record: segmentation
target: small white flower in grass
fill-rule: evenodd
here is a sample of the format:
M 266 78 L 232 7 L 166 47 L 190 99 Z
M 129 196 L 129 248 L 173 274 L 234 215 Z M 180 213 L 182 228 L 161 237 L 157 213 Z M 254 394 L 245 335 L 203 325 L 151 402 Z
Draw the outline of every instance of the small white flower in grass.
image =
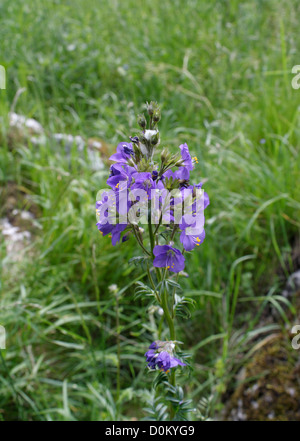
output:
M 111 284 L 113 285 L 108 286 L 108 290 L 113 294 L 116 294 L 118 291 L 118 286 L 115 284 Z

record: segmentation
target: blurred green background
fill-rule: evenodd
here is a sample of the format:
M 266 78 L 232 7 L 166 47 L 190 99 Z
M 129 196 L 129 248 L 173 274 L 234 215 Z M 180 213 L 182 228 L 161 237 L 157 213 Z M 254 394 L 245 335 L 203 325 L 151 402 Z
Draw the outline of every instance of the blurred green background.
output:
M 109 239 L 101 238 L 95 224 L 94 204 L 97 192 L 105 183 L 107 169 L 92 169 L 86 146 L 79 155 L 75 143 L 68 152 L 52 138 L 54 132 L 101 140 L 105 155 L 137 131 L 136 114 L 142 111 L 145 101 L 156 100 L 161 104 L 162 116 L 160 127 L 162 143 L 174 150 L 184 141 L 200 161 L 192 178 L 202 180 L 212 202 L 206 212 L 206 239 L 203 245 L 187 257 L 189 277 L 181 280 L 187 294 L 197 302 L 190 319 L 180 322 L 179 336 L 192 356 L 193 369 L 184 389 L 199 411 L 221 416 L 240 380 L 237 375 L 252 357 L 254 344 L 289 326 L 296 312 L 295 307 L 281 295 L 281 286 L 295 267 L 293 248 L 299 236 L 300 203 L 299 166 L 299 92 L 291 87 L 292 67 L 300 63 L 299 2 L 270 0 L 244 1 L 165 0 L 127 1 L 74 0 L 70 1 L 2 0 L 0 6 L 0 64 L 6 68 L 7 90 L 0 90 L 0 203 L 2 227 L 0 250 L 1 258 L 0 323 L 7 329 L 7 349 L 0 351 L 0 419 L 53 420 L 142 419 L 145 415 L 141 408 L 151 401 L 151 375 L 147 371 L 143 356 L 159 320 L 157 311 L 149 311 L 147 299 L 134 299 L 134 282 L 144 275 L 128 260 L 138 254 L 133 240 L 112 248 Z M 19 128 L 11 127 L 8 114 L 12 111 L 37 120 L 44 128 L 44 143 L 37 144 Z M 13 227 L 19 232 L 30 231 L 31 237 L 22 247 L 11 250 L 7 229 Z M 116 400 L 117 338 L 121 340 L 121 396 Z M 118 306 L 108 287 L 115 283 L 122 291 Z M 275 312 L 272 320 L 268 311 L 271 306 Z M 118 308 L 120 327 L 115 323 Z M 32 214 L 23 217 L 22 210 Z

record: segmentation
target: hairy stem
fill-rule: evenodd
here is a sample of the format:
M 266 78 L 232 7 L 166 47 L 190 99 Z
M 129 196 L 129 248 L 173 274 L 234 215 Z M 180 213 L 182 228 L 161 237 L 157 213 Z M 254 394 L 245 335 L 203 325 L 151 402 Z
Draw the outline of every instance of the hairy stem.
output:
M 163 287 L 161 296 L 161 306 L 164 312 L 164 315 L 166 319 L 169 329 L 170 336 L 170 340 L 175 341 L 176 341 L 176 337 L 175 326 L 173 316 L 173 305 L 174 301 L 172 296 L 171 313 L 169 308 L 167 295 L 168 295 L 167 291 L 163 286 L 163 283 L 166 277 L 166 271 L 168 270 L 165 270 L 163 275 L 162 286 Z M 170 383 L 174 388 L 176 384 L 176 374 L 175 369 L 171 369 L 170 378 Z M 173 419 L 175 414 L 174 409 L 172 403 L 170 403 L 170 417 L 172 421 Z
M 132 229 L 136 238 L 138 243 L 145 253 L 150 256 L 151 254 L 144 246 L 139 237 L 137 232 L 136 231 L 135 226 L 134 228 L 134 225 Z
M 153 259 L 154 257 L 153 250 L 155 245 L 154 236 L 152 227 L 151 218 L 148 221 L 148 226 L 149 236 L 151 248 L 151 252 Z
M 159 269 L 160 268 L 156 268 L 157 279 L 161 284 L 160 296 L 156 296 L 158 301 L 163 309 L 165 318 L 169 328 L 170 338 L 171 341 L 176 341 L 176 336 L 174 320 L 174 295 L 172 295 L 171 300 L 171 305 L 169 305 L 168 298 L 168 293 L 164 283 L 166 278 L 167 272 L 167 268 L 161 273 Z M 154 259 L 153 250 L 155 243 L 155 238 L 161 223 L 161 219 L 153 234 L 151 219 L 150 217 L 148 220 L 148 229 L 151 248 L 151 253 Z M 171 369 L 170 378 L 170 383 L 174 388 L 176 384 L 176 376 L 175 369 Z M 173 420 L 175 415 L 174 407 L 170 402 L 170 419 Z M 174 225 L 171 235 L 170 240 L 173 239 L 177 229 L 177 225 Z M 149 280 L 153 288 L 154 284 L 148 267 L 148 274 Z
M 149 264 L 147 264 L 147 272 L 150 283 L 155 293 L 156 299 L 159 304 L 161 303 L 161 300 L 159 294 L 155 285 L 152 277 L 151 274 L 149 267 Z

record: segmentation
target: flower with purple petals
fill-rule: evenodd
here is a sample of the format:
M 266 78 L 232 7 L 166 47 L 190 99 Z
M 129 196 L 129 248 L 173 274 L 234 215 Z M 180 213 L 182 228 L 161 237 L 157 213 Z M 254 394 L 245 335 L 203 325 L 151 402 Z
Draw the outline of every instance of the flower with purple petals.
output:
M 190 178 L 190 173 L 188 168 L 186 167 L 179 167 L 178 169 L 173 172 L 171 169 L 167 170 L 163 175 L 163 178 L 168 178 L 172 177 L 175 180 L 183 180 L 188 181 Z
M 204 207 L 203 207 L 205 210 L 210 203 L 209 197 L 207 193 L 204 190 Z M 194 189 L 201 189 L 203 184 L 201 182 L 198 184 L 194 184 L 191 186 L 187 188 L 192 188 L 194 192 Z
M 96 224 L 98 229 L 103 236 L 109 235 L 111 238 L 112 245 L 115 246 L 120 240 L 121 233 L 126 229 L 127 225 L 128 224 L 118 224 L 114 225 L 109 223 L 102 224 L 99 222 Z
M 155 189 L 155 184 L 152 178 L 152 174 L 149 172 L 137 172 L 132 175 L 134 182 L 131 187 L 132 190 L 136 189 L 140 189 L 145 190 L 149 198 L 151 197 L 151 189 Z
M 157 180 L 158 176 L 158 171 L 157 170 L 153 170 L 152 173 L 152 177 L 153 181 Z
M 125 184 L 125 182 L 128 187 L 130 185 L 132 178 L 132 173 L 135 172 L 135 169 L 126 165 L 122 164 L 116 164 L 111 167 L 111 172 L 110 176 L 107 180 L 107 184 L 113 189 L 118 190 L 119 187 L 121 183 Z
M 153 253 L 155 257 L 153 263 L 154 267 L 162 267 L 168 269 L 169 271 L 177 273 L 183 270 L 185 265 L 185 258 L 179 250 L 168 245 L 158 245 L 153 248 Z
M 186 366 L 185 357 L 175 350 L 178 343 L 175 334 L 176 324 L 175 319 L 180 299 L 173 289 L 169 271 L 177 274 L 183 271 L 185 267 L 184 253 L 201 245 L 205 238 L 204 222 L 205 224 L 204 210 L 209 204 L 209 197 L 202 189 L 202 183 L 190 184 L 190 174 L 198 160 L 196 156 L 192 158 L 187 143 L 180 145 L 176 154 L 164 146 L 159 156 L 153 155 L 160 142 L 160 137 L 157 125 L 161 117 L 161 113 L 158 104 L 152 101 L 145 105 L 149 118 L 142 114 L 138 116 L 138 124 L 141 129 L 136 136 L 129 137 L 130 142 L 122 142 L 118 144 L 116 151 L 110 158 L 111 162 L 109 176 L 107 180 L 107 188 L 98 192 L 96 206 L 97 227 L 102 235 L 110 237 L 114 247 L 118 242 L 126 242 L 131 235 L 143 252 L 143 256 L 139 256 L 133 260 L 146 265 L 150 284 L 157 305 L 151 305 L 151 315 L 156 310 L 161 317 L 159 328 L 166 326 L 170 329 L 166 333 L 172 340 L 156 340 L 151 343 L 145 355 L 148 368 L 167 374 L 178 366 Z M 185 419 L 186 407 L 182 396 L 174 406 L 173 389 L 171 395 L 168 390 L 163 402 L 170 400 L 169 412 L 170 420 L 176 420 L 180 412 Z M 176 368 L 169 379 L 176 392 Z M 140 281 L 138 291 L 147 295 L 149 290 Z M 153 260 L 153 267 L 150 268 L 149 259 Z M 116 295 L 121 295 L 121 291 L 114 290 Z M 182 302 L 188 303 L 189 299 L 182 298 Z M 148 225 L 148 229 L 139 227 L 141 225 Z M 157 277 L 151 276 L 152 271 Z
M 192 158 L 189 152 L 189 149 L 187 144 L 186 143 L 179 146 L 179 147 L 181 151 L 182 160 L 183 162 L 183 166 L 187 168 L 187 170 L 191 171 L 194 168 Z
M 184 222 L 183 223 L 179 225 L 179 226 L 182 231 L 180 237 L 180 241 L 183 245 L 183 246 L 186 251 L 190 251 L 196 247 L 194 246 L 200 246 L 203 242 L 205 238 L 205 232 L 204 228 L 199 234 L 192 235 L 187 234 L 186 229 L 187 228 L 192 227 Z
M 181 366 L 185 366 L 187 365 L 174 356 L 173 353 L 175 347 L 175 343 L 171 341 L 165 341 L 167 342 L 159 341 L 155 341 L 149 346 L 149 350 L 145 354 L 146 360 L 150 369 L 155 369 L 157 368 L 167 373 L 171 369 L 179 365 Z
M 119 224 L 115 225 L 111 232 L 112 238 L 111 236 L 112 245 L 115 246 L 120 240 L 121 233 L 126 229 L 127 225 L 125 224 Z
M 120 164 L 127 164 L 127 162 L 133 155 L 134 157 L 134 152 L 131 143 L 123 142 L 122 142 L 118 144 L 117 148 L 117 152 L 111 156 L 110 157 L 109 159 L 116 162 Z

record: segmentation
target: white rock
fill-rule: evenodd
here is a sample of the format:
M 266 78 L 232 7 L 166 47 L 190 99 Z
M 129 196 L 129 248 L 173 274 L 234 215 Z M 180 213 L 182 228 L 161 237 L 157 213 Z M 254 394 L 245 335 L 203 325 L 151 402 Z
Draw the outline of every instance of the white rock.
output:
M 92 170 L 96 171 L 104 168 L 104 164 L 98 152 L 91 149 L 88 149 L 87 151 L 89 160 L 90 160 Z
M 4 237 L 5 241 L 7 256 L 10 260 L 15 262 L 21 260 L 24 253 L 24 249 L 27 244 L 31 238 L 31 233 L 28 231 L 21 231 L 19 228 L 12 225 L 7 218 L 2 218 L 4 219 L 0 219 L 0 228 Z
M 31 212 L 27 211 L 23 210 L 25 211 L 21 211 L 21 215 L 20 213 L 21 219 L 26 220 L 30 220 L 34 219 L 34 215 Z
M 34 119 L 30 118 L 27 118 L 12 111 L 9 115 L 9 121 L 10 127 L 20 129 L 18 130 L 22 130 L 29 129 L 32 133 L 39 134 L 43 134 L 44 130 L 42 126 L 39 122 Z
M 102 144 L 101 142 L 96 140 L 92 140 L 89 144 L 89 147 L 93 148 L 100 149 L 102 148 Z
M 81 136 L 74 136 L 70 134 L 57 133 L 52 135 L 52 138 L 60 144 L 64 145 L 67 150 L 71 149 L 72 145 L 76 145 L 79 151 L 83 151 L 85 144 L 85 142 Z

